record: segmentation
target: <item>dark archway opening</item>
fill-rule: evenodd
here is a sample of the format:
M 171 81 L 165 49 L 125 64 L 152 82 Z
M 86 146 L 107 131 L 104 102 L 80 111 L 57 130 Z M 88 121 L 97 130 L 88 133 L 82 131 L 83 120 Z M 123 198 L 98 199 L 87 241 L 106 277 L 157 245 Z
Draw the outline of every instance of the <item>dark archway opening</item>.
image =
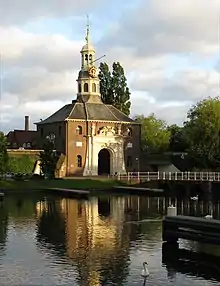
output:
M 105 148 L 101 150 L 98 155 L 98 174 L 101 175 L 109 175 L 110 173 L 110 152 L 106 149 Z

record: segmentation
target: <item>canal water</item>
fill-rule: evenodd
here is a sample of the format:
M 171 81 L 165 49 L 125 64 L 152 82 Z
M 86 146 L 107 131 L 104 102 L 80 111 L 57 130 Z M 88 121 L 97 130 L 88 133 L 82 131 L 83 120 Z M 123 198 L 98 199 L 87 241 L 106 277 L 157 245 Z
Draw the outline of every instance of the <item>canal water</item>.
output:
M 213 252 L 220 255 L 220 248 L 202 245 L 191 242 L 180 242 L 180 249 L 176 251 L 171 249 L 173 259 L 167 259 L 162 247 L 161 232 L 161 220 L 166 210 L 167 206 L 171 203 L 170 199 L 128 196 L 108 196 L 92 197 L 87 201 L 48 196 L 44 194 L 34 193 L 23 198 L 19 195 L 13 195 L 5 197 L 5 201 L 0 206 L 0 285 L 74 285 L 78 286 L 125 285 L 173 285 L 186 286 L 190 285 L 207 286 L 220 285 L 220 258 L 208 255 L 203 257 L 200 251 Z M 192 201 L 181 202 L 173 201 L 178 207 L 178 212 L 183 214 L 201 216 L 211 211 L 216 218 L 220 218 L 219 203 L 212 206 Z M 144 261 L 148 262 L 148 267 L 150 275 L 145 282 L 141 275 L 142 265 Z

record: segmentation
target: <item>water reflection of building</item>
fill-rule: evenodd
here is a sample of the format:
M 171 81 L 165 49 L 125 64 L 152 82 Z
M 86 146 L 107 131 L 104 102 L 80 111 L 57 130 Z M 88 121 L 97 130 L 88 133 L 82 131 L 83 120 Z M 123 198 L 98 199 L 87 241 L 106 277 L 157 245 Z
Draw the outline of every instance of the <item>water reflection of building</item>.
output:
M 38 213 L 43 212 L 39 218 L 38 227 L 38 240 L 43 240 L 49 242 L 60 249 L 61 245 L 61 241 L 56 245 L 56 240 L 51 234 L 52 230 L 54 236 L 62 236 L 65 244 L 65 251 L 71 263 L 77 266 L 80 283 L 80 285 L 102 285 L 103 279 L 123 280 L 128 270 L 129 240 L 129 228 L 124 229 L 122 224 L 124 217 L 124 198 L 118 198 L 104 199 L 92 198 L 88 201 L 81 201 L 69 199 L 62 199 L 59 204 L 50 202 L 47 206 L 45 202 L 40 206 L 38 203 Z M 59 212 L 59 222 L 55 223 L 52 211 Z M 61 227 L 61 220 L 63 222 Z

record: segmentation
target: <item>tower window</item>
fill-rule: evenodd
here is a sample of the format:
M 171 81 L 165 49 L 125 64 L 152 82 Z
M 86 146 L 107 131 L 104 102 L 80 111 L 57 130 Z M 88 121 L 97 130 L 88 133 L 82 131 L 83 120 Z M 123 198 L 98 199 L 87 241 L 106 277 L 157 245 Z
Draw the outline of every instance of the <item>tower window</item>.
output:
M 90 53 L 89 58 L 90 63 L 92 63 L 92 53 L 91 55 Z
M 132 167 L 132 158 L 133 157 L 129 156 L 127 158 L 127 166 L 128 168 Z
M 132 130 L 133 129 L 129 128 L 127 130 L 127 135 L 130 137 L 132 137 Z
M 92 85 L 92 92 L 96 92 L 96 84 L 94 82 Z
M 82 156 L 81 155 L 77 155 L 77 167 L 80 167 L 78 168 L 82 167 Z
M 78 86 L 78 92 L 81 93 L 81 83 L 79 83 Z
M 85 61 L 88 61 L 88 54 L 86 54 L 85 57 Z
M 76 134 L 81 135 L 82 135 L 82 126 L 77 126 L 76 130 Z
M 84 92 L 88 92 L 88 83 L 85 83 L 84 86 Z

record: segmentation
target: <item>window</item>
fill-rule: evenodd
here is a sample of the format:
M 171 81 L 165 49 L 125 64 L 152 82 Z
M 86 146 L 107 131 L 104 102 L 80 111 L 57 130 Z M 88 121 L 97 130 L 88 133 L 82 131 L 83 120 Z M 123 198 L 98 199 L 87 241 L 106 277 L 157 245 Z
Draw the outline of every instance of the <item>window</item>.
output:
M 31 147 L 31 143 L 27 143 L 27 148 L 30 148 Z
M 132 167 L 132 158 L 133 157 L 129 156 L 127 158 L 127 166 L 128 168 Z
M 92 63 L 93 59 L 92 58 L 92 53 L 91 55 L 90 53 L 89 58 L 90 63 Z
M 81 93 L 82 89 L 81 88 L 81 83 L 79 83 L 78 86 L 78 93 Z
M 78 168 L 82 167 L 82 159 L 81 155 L 77 155 L 77 167 L 80 167 Z
M 88 61 L 88 54 L 86 54 L 85 57 L 85 61 Z
M 77 126 L 76 131 L 77 136 L 78 135 L 82 135 L 82 126 Z
M 96 92 L 96 84 L 94 82 L 92 85 L 92 92 Z
M 132 130 L 133 129 L 129 128 L 127 130 L 127 135 L 130 137 L 132 137 Z
M 84 86 L 84 92 L 88 92 L 88 83 L 85 83 Z

